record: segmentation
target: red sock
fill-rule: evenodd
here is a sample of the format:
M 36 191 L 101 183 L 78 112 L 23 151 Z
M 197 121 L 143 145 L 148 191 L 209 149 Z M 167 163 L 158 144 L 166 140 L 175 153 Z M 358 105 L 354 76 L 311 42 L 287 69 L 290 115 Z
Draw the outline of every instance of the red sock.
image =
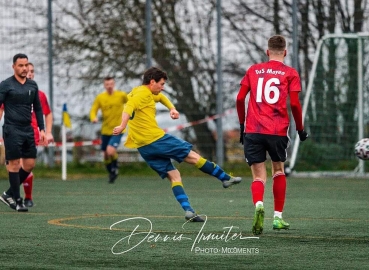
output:
M 273 185 L 274 205 L 274 210 L 276 211 L 283 212 L 284 205 L 285 201 L 286 191 L 286 178 L 285 174 L 281 173 L 273 176 Z
M 31 172 L 23 183 L 23 186 L 25 195 L 25 199 L 33 200 L 32 199 L 32 194 L 33 178 L 33 173 Z
M 259 201 L 263 201 L 264 189 L 264 183 L 263 181 L 259 179 L 256 179 L 251 183 L 251 187 L 252 197 L 254 205 Z

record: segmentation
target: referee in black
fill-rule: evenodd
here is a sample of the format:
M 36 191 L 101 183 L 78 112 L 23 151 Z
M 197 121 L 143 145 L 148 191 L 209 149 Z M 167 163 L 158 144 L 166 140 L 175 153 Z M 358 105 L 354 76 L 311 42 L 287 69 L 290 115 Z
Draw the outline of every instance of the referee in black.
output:
M 38 87 L 35 81 L 27 79 L 28 65 L 28 57 L 24 54 L 16 54 L 13 58 L 13 65 L 14 75 L 5 80 L 0 83 L 0 106 L 4 103 L 4 115 L 3 136 L 5 148 L 5 156 L 9 178 L 10 188 L 0 196 L 1 201 L 13 209 L 20 212 L 25 212 L 29 209 L 24 205 L 23 200 L 20 195 L 20 186 L 34 168 L 35 164 L 37 151 L 34 136 L 34 132 L 31 123 L 32 109 L 35 113 L 40 131 L 40 144 L 44 143 L 46 139 L 44 127 L 43 115 L 38 93 Z M 22 159 L 22 168 L 19 160 Z

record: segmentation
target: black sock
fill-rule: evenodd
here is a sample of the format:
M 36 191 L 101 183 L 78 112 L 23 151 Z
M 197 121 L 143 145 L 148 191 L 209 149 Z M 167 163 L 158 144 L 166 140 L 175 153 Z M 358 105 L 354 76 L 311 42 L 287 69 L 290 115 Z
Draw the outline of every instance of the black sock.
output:
M 20 185 L 25 181 L 30 173 L 30 172 L 25 171 L 23 168 L 20 168 L 19 173 Z
M 111 171 L 114 172 L 118 169 L 118 166 L 117 161 L 119 160 L 116 159 L 114 160 L 112 160 L 111 166 L 112 164 L 111 169 Z
M 111 162 L 105 165 L 106 166 L 106 170 L 110 173 L 112 172 L 112 163 Z
M 9 172 L 9 179 L 10 187 L 6 192 L 7 195 L 12 196 L 15 200 L 19 198 L 20 198 L 20 186 L 19 173 L 17 172 Z

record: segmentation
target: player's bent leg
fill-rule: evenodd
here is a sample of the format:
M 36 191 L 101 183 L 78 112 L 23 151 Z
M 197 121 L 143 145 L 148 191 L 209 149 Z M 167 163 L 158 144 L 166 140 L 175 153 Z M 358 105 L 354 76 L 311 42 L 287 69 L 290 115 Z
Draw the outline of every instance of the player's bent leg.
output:
M 240 177 L 235 177 L 231 175 L 226 173 L 220 166 L 213 162 L 211 162 L 206 159 L 202 157 L 194 151 L 190 151 L 190 152 L 186 158 L 185 157 L 185 162 L 195 165 L 198 169 L 205 173 L 215 177 L 219 179 L 222 183 L 224 188 L 227 188 L 235 184 L 239 184 L 242 180 L 242 178 Z
M 239 184 L 242 180 L 242 178 L 241 177 L 237 177 L 231 176 L 232 177 L 228 180 L 223 181 L 223 187 L 226 188 L 227 188 L 235 184 Z
M 204 222 L 204 221 L 200 216 L 196 214 L 194 210 L 191 206 L 187 195 L 184 190 L 179 171 L 177 170 L 172 170 L 168 172 L 168 178 L 171 183 L 173 193 L 176 199 L 181 206 L 182 208 L 185 212 L 185 219 L 192 222 Z

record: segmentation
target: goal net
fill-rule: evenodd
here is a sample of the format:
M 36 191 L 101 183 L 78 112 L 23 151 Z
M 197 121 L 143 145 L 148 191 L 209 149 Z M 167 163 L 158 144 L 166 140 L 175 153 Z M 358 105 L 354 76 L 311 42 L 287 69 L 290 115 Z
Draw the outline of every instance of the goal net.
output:
M 354 145 L 360 138 L 369 137 L 369 72 L 368 68 L 369 58 L 369 33 L 358 33 L 356 34 L 332 34 L 324 36 L 318 43 L 303 103 L 303 109 L 304 125 L 310 136 L 308 140 L 300 144 L 298 137 L 295 138 L 289 166 L 293 174 L 308 174 L 318 177 L 324 175 L 365 176 L 369 169 L 369 164 L 357 158 L 354 153 Z

